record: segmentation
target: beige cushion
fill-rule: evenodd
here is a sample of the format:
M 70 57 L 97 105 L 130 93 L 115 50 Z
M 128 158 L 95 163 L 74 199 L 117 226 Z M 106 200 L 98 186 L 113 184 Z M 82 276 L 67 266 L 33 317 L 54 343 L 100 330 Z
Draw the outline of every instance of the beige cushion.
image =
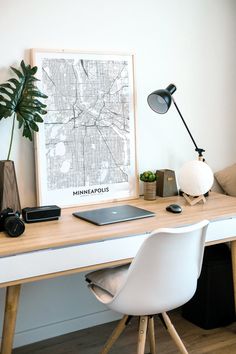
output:
M 128 269 L 129 268 L 129 264 L 125 265 L 119 266 L 118 267 L 108 268 L 96 271 L 86 274 L 86 279 L 90 284 L 100 288 L 104 290 L 109 294 L 113 296 L 115 295 L 121 286 L 124 282 L 126 278 Z
M 112 301 L 113 297 L 112 295 L 103 289 L 91 283 L 88 286 L 98 300 L 103 303 L 106 304 Z
M 214 192 L 218 193 L 225 194 L 224 190 L 222 189 L 220 185 L 217 181 L 215 177 L 214 180 L 213 184 L 211 188 L 211 191 Z
M 215 176 L 217 180 L 221 187 L 227 195 L 234 196 L 236 197 L 236 164 L 231 165 L 215 173 Z

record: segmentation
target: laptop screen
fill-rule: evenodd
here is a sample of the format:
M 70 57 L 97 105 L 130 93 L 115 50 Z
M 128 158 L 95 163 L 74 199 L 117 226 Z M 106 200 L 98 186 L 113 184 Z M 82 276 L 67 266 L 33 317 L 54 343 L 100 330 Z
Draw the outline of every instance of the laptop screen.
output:
M 147 210 L 136 207 L 129 205 L 119 205 L 121 206 L 110 207 L 78 212 L 74 212 L 73 215 L 77 217 L 95 224 L 100 226 L 119 222 L 132 220 L 149 217 L 155 216 L 155 213 L 151 212 Z

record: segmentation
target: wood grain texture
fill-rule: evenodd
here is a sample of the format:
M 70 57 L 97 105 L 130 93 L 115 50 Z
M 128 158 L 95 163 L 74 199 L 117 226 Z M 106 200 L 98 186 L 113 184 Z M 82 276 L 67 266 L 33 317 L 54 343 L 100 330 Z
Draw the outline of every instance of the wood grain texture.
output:
M 7 288 L 6 292 L 6 296 L 4 320 L 3 331 L 1 347 L 1 354 L 11 354 L 11 350 L 13 342 L 17 313 L 17 309 L 19 300 L 21 285 L 15 285 L 17 286 L 12 286 Z
M 98 354 L 107 339 L 118 322 L 109 323 L 68 334 L 47 340 L 36 343 L 13 350 L 13 354 L 50 354 L 54 353 L 61 354 Z M 210 330 L 205 330 L 198 327 L 182 318 L 179 310 L 168 312 L 172 322 L 185 344 L 189 354 L 236 354 L 236 321 L 229 326 Z M 137 354 L 138 325 L 138 318 L 134 317 L 127 328 L 113 347 L 109 354 Z M 159 318 L 155 316 L 156 342 L 157 352 L 161 354 L 177 354 L 178 350 L 175 345 L 168 332 L 162 324 Z M 148 340 L 147 342 L 145 353 L 149 352 Z
M 169 333 L 176 345 L 179 349 L 179 351 L 183 354 L 188 354 L 188 352 L 184 344 L 176 330 L 166 312 L 162 313 L 163 318 L 166 325 Z
M 151 201 L 156 200 L 156 181 L 152 182 L 144 182 L 143 184 L 144 200 L 149 200 Z
M 78 245 L 84 243 L 93 242 L 131 235 L 135 235 L 153 231 L 154 229 L 162 227 L 173 227 L 190 224 L 205 219 L 207 219 L 211 221 L 236 217 L 236 199 L 223 195 L 211 193 L 205 204 L 198 204 L 193 207 L 187 204 L 184 198 L 180 197 L 159 198 L 155 201 L 145 201 L 142 199 L 138 199 L 127 202 L 118 202 L 114 205 L 128 204 L 143 208 L 157 213 L 155 217 L 99 227 L 82 220 L 76 218 L 72 216 L 72 212 L 79 210 L 95 209 L 101 207 L 98 205 L 86 206 L 74 208 L 64 209 L 60 220 L 31 224 L 26 224 L 26 231 L 20 238 L 7 238 L 2 232 L 0 236 L 1 247 L 0 252 L 0 256 L 11 255 L 49 248 L 64 247 L 71 245 Z M 181 214 L 173 214 L 166 211 L 166 205 L 173 204 L 181 204 L 183 211 Z M 55 351 L 59 354 L 66 353 L 73 353 L 67 346 L 61 351 L 60 346 L 44 353 L 45 354 Z M 213 348 L 222 349 L 222 340 L 212 343 Z M 227 345 L 228 349 L 236 344 L 236 338 L 230 339 Z M 171 351 L 163 351 L 163 353 L 176 353 L 176 347 Z M 103 207 L 109 207 L 115 204 L 113 203 L 102 204 Z M 197 353 L 210 353 L 210 351 L 194 352 Z M 86 354 L 86 347 L 80 352 Z M 31 351 L 25 353 L 34 353 L 31 346 Z M 177 329 L 182 340 L 182 334 Z M 186 348 L 188 342 L 185 337 Z M 158 346 L 159 351 L 160 345 L 157 338 Z M 222 352 L 212 351 L 217 354 Z M 87 353 L 91 354 L 94 352 L 90 351 Z M 41 354 L 44 351 L 37 351 Z M 137 345 L 137 337 L 135 342 Z M 116 353 L 121 353 L 121 350 Z
M 149 316 L 148 325 L 148 332 L 149 340 L 150 350 L 150 354 L 156 354 L 155 336 L 155 331 L 154 320 L 154 316 Z
M 206 199 L 204 195 L 201 195 L 196 198 L 188 195 L 184 193 L 183 192 L 183 196 L 190 205 L 192 206 L 196 205 L 196 204 L 201 202 L 206 203 Z
M 235 312 L 236 310 L 236 275 L 235 277 L 236 271 L 236 241 L 232 241 L 231 244 L 231 258 L 232 264 L 233 276 L 234 274 L 233 279 L 234 294 L 235 304 Z
M 62 215 L 59 220 L 27 224 L 24 234 L 17 238 L 9 238 L 1 231 L 0 238 L 1 245 L 0 252 L 0 256 L 12 255 L 36 250 L 67 246 L 107 239 L 150 232 L 159 227 L 174 227 L 193 223 L 205 219 L 212 221 L 224 218 L 236 217 L 236 198 L 214 193 L 210 193 L 206 203 L 193 206 L 188 205 L 184 198 L 179 196 L 164 198 L 159 198 L 155 201 L 145 201 L 141 198 L 124 202 L 108 203 L 102 204 L 102 207 L 108 207 L 116 205 L 128 204 L 149 210 L 156 213 L 154 217 L 104 226 L 97 226 L 74 217 L 71 212 L 100 208 L 101 205 L 83 206 L 74 208 L 67 208 L 62 210 Z M 166 211 L 166 206 L 173 203 L 181 205 L 183 210 L 182 214 L 173 214 Z
M 118 339 L 126 327 L 127 323 L 126 325 L 129 316 L 128 315 L 124 315 L 122 319 L 118 322 L 118 324 L 111 334 L 104 346 L 102 350 L 101 349 L 101 354 L 108 354 L 112 347 Z
M 144 354 L 145 350 L 146 338 L 147 330 L 148 320 L 148 316 L 141 316 L 139 322 L 138 340 L 137 347 L 137 354 Z
M 21 211 L 21 207 L 20 202 L 18 189 L 14 163 L 13 161 L 3 160 L 1 161 L 0 162 L 0 211 L 7 208 L 11 208 L 15 211 Z

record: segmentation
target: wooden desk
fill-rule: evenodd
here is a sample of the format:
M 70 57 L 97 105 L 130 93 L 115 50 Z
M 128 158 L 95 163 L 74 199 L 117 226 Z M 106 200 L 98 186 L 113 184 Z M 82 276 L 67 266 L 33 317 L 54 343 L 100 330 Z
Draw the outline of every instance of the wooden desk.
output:
M 0 233 L 0 287 L 7 287 L 1 354 L 11 354 L 21 284 L 43 279 L 100 268 L 110 265 L 115 265 L 129 262 L 134 257 L 142 242 L 152 230 L 161 227 L 172 227 L 194 223 L 204 219 L 210 220 L 207 236 L 206 245 L 230 241 L 232 245 L 232 260 L 234 276 L 234 287 L 236 295 L 236 198 L 211 193 L 206 204 L 200 204 L 193 206 L 189 206 L 182 197 L 159 198 L 155 201 L 146 201 L 138 199 L 132 201 L 103 204 L 99 207 L 105 207 L 114 205 L 128 204 L 147 209 L 156 213 L 155 217 L 120 223 L 100 227 L 76 218 L 72 216 L 72 211 L 99 208 L 97 205 L 63 209 L 61 220 L 41 223 L 27 224 L 25 234 L 18 238 L 6 237 L 4 233 Z M 173 214 L 165 211 L 166 205 L 176 203 L 181 205 L 184 211 L 180 214 Z

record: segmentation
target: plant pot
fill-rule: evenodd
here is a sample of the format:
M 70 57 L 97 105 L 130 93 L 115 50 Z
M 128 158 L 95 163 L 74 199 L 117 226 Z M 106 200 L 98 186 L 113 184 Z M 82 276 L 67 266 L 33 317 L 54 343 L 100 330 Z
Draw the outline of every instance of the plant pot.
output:
M 4 160 L 0 161 L 0 212 L 5 209 L 9 208 L 13 209 L 14 212 L 18 211 L 21 212 L 21 208 L 18 189 L 16 176 L 14 162 L 9 160 Z
M 144 199 L 147 200 L 155 200 L 156 198 L 156 181 L 152 182 L 144 182 Z

